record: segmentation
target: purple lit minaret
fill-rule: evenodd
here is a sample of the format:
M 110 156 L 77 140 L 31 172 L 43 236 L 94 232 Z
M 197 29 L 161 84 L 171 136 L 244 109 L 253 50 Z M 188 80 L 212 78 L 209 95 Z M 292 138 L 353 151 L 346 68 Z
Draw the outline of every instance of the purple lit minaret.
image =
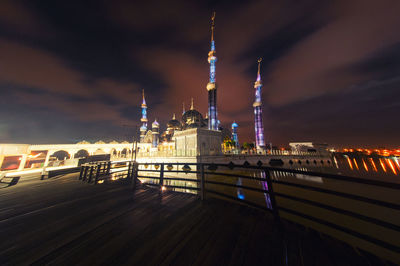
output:
M 210 65 L 210 74 L 209 83 L 207 84 L 208 96 L 208 130 L 218 130 L 217 107 L 217 88 L 216 79 L 215 64 L 217 60 L 216 55 L 214 38 L 215 18 L 215 12 L 214 12 L 211 19 L 211 49 L 208 55 L 208 61 Z
M 142 92 L 142 98 L 143 96 L 141 108 L 142 110 L 142 117 L 141 119 L 142 125 L 140 128 L 140 142 L 143 142 L 146 134 L 147 128 L 147 121 L 148 123 L 147 114 L 147 105 L 145 100 L 144 89 Z
M 262 85 L 260 73 L 260 65 L 262 60 L 261 57 L 258 61 L 258 70 L 257 79 L 254 85 L 255 91 L 255 100 L 253 104 L 255 117 L 255 128 L 256 146 L 257 150 L 264 150 L 265 148 L 264 135 L 264 131 L 262 117 L 262 108 L 261 91 Z

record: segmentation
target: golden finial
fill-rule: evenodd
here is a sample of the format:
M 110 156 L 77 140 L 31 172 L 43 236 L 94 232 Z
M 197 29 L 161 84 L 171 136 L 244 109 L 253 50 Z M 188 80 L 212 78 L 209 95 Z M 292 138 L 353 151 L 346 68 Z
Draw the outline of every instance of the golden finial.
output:
M 174 112 L 173 114 L 173 118 L 171 119 L 176 120 L 176 117 Z
M 145 98 L 144 93 L 144 89 L 142 89 L 142 95 L 143 101 Z
M 212 13 L 211 22 L 211 41 L 212 41 L 214 40 L 213 35 L 214 35 L 215 21 L 216 12 L 215 11 Z
M 192 97 L 191 99 L 191 105 L 190 110 L 194 110 L 194 102 Z
M 261 57 L 257 60 L 258 64 L 258 76 L 260 76 L 260 65 L 262 61 L 262 58 Z

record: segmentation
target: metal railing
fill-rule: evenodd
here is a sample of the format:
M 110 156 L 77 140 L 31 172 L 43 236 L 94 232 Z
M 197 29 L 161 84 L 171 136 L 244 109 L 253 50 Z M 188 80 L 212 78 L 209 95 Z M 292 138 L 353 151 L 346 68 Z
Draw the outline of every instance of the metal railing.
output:
M 400 263 L 400 204 L 394 200 L 386 200 L 371 196 L 361 190 L 352 192 L 346 191 L 345 187 L 357 187 L 400 194 L 400 184 L 390 183 L 380 181 L 330 174 L 252 165 L 247 164 L 239 165 L 233 163 L 225 164 L 203 163 L 137 163 L 132 161 L 124 162 L 103 162 L 95 164 L 87 164 L 82 166 L 79 179 L 91 183 L 97 184 L 106 180 L 122 178 L 129 181 L 133 190 L 138 182 L 164 190 L 173 190 L 198 194 L 202 200 L 209 196 L 215 196 L 234 201 L 271 212 L 278 221 L 284 218 L 336 237 L 358 248 L 363 249 L 397 263 Z M 303 176 L 316 177 L 321 178 L 322 182 L 316 184 L 309 181 L 300 181 L 295 178 Z M 285 173 L 294 178 L 290 179 L 278 178 L 273 176 L 275 172 Z M 358 206 L 353 209 L 351 205 Z M 393 215 L 388 219 L 387 215 Z

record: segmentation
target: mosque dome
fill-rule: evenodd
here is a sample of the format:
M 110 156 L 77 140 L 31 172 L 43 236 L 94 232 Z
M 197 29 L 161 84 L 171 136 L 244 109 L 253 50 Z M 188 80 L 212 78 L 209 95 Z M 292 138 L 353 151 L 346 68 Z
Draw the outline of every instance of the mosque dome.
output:
M 167 129 L 180 130 L 181 130 L 182 127 L 181 122 L 176 119 L 175 114 L 173 114 L 173 118 L 169 121 L 168 121 L 167 125 Z
M 156 119 L 152 124 L 152 128 L 158 128 L 159 126 L 159 124 Z
M 237 128 L 238 126 L 239 125 L 235 122 L 232 123 L 232 128 Z
M 82 141 L 76 143 L 79 144 L 89 144 L 91 143 L 85 140 Z
M 186 111 L 183 115 L 182 117 L 182 121 L 184 129 L 193 128 L 198 128 L 202 127 L 206 125 L 204 121 L 203 117 L 201 113 L 194 109 L 193 98 L 192 99 L 191 106 L 190 110 Z
M 205 123 L 203 117 L 201 113 L 194 109 L 192 109 L 187 111 L 183 114 L 182 119 L 184 126 L 185 129 L 192 128 L 197 128 L 205 126 Z

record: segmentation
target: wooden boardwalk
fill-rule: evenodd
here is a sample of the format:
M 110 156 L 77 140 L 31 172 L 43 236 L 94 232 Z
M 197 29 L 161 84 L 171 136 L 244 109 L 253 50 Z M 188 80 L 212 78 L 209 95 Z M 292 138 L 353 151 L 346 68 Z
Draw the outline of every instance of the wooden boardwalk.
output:
M 140 187 L 133 193 L 128 186 L 120 183 L 92 185 L 78 181 L 76 175 L 67 175 L 62 177 L 18 185 L 0 190 L 0 265 L 50 264 L 55 265 L 254 265 L 296 265 L 364 265 L 382 263 L 377 259 L 358 255 L 356 251 L 342 243 L 290 224 L 285 224 L 286 255 L 282 236 L 279 232 L 271 214 L 241 205 L 216 199 L 208 199 L 202 203 L 195 195 L 164 191 L 161 195 L 157 190 Z

